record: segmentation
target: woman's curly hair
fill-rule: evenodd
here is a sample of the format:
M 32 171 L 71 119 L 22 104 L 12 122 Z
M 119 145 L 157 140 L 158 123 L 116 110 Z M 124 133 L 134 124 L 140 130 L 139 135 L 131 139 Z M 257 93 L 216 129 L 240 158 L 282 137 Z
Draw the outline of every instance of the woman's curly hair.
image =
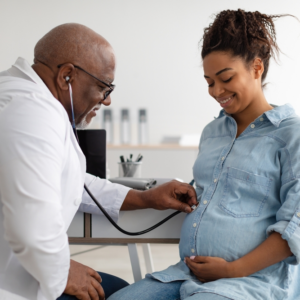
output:
M 247 65 L 253 61 L 257 56 L 263 61 L 264 67 L 264 72 L 262 76 L 262 83 L 265 79 L 269 68 L 269 62 L 271 55 L 275 60 L 280 51 L 276 41 L 276 33 L 273 20 L 286 15 L 269 15 L 263 14 L 257 11 L 253 12 L 247 12 L 241 9 L 236 10 L 225 10 L 216 15 L 214 22 L 209 25 L 204 31 L 201 55 L 203 60 L 210 52 L 219 51 L 230 52 L 234 56 L 238 56 L 244 59 Z

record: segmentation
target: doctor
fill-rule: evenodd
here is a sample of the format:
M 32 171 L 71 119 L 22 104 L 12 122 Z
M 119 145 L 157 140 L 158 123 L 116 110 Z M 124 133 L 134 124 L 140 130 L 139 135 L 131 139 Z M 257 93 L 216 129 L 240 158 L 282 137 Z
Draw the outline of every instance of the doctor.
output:
M 68 84 L 72 85 L 74 102 L 75 120 L 77 127 L 84 128 L 96 114 L 101 104 L 106 106 L 111 104 L 110 94 L 114 89 L 115 56 L 111 47 L 105 39 L 87 27 L 77 24 L 65 24 L 55 28 L 45 35 L 37 44 L 34 51 L 34 63 L 31 67 L 25 59 L 19 58 L 13 66 L 0 74 L 0 262 L 0 299 L 19 300 L 54 300 L 61 296 L 61 299 L 101 299 L 127 284 L 120 279 L 103 274 L 102 284 L 100 275 L 95 271 L 70 259 L 68 240 L 66 232 L 77 210 L 92 213 L 101 213 L 83 190 L 84 182 L 112 217 L 117 221 L 120 210 L 128 210 L 148 208 L 163 209 L 171 208 L 189 213 L 192 205 L 197 203 L 194 189 L 187 184 L 173 182 L 145 192 L 136 191 L 95 177 L 86 173 L 86 161 L 77 143 L 70 124 L 71 119 L 71 104 Z M 187 204 L 177 200 L 182 196 L 187 199 Z

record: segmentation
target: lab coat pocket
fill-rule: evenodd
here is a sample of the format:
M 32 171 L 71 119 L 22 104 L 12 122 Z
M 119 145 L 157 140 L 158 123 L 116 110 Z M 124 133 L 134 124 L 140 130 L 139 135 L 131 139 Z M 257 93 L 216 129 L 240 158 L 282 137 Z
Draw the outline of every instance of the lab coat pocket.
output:
M 229 214 L 236 218 L 253 217 L 257 217 L 259 216 L 268 197 L 269 191 L 270 189 L 271 179 L 264 176 L 258 175 L 237 169 L 228 167 L 227 169 L 225 186 L 222 195 L 221 202 L 219 203 L 219 207 Z

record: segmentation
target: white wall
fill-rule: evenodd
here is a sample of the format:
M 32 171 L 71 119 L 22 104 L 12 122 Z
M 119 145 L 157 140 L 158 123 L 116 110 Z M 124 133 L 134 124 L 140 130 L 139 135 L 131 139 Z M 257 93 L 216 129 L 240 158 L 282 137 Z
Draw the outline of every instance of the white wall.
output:
M 267 14 L 292 13 L 300 18 L 300 0 L 272 0 L 232 1 L 216 0 L 207 1 L 197 0 L 84 0 L 53 0 L 49 1 L 39 0 L 0 0 L 0 33 L 1 41 L 0 70 L 9 68 L 19 55 L 32 62 L 34 45 L 47 31 L 60 24 L 68 22 L 82 23 L 100 33 L 110 41 L 116 52 L 118 64 L 115 83 L 117 87 L 113 95 L 112 108 L 116 111 L 128 107 L 133 113 L 139 108 L 147 108 L 149 113 L 150 143 L 159 143 L 163 135 L 179 135 L 189 133 L 200 133 L 204 126 L 218 114 L 219 107 L 207 92 L 207 85 L 203 77 L 198 42 L 202 35 L 203 30 L 212 20 L 211 15 L 221 10 L 242 8 L 248 10 L 258 10 Z M 272 62 L 268 80 L 270 84 L 266 92 L 269 102 L 276 104 L 291 102 L 300 113 L 300 96 L 298 88 L 300 84 L 300 23 L 291 18 L 277 20 L 278 44 L 287 56 L 282 55 L 280 66 Z

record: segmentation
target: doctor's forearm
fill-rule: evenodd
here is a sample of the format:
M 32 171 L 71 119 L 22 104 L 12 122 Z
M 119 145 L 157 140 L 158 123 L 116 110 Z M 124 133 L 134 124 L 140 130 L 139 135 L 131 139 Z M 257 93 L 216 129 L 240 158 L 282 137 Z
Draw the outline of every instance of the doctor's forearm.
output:
M 275 232 L 270 235 L 268 239 L 266 240 L 254 250 L 237 260 L 231 263 L 232 271 L 232 277 L 243 277 L 248 276 L 263 269 L 279 262 L 283 260 L 292 255 L 291 251 L 286 240 L 282 239 L 281 234 Z
M 133 189 L 128 192 L 122 205 L 121 208 L 122 211 L 128 210 L 132 210 L 149 208 L 145 193 L 147 193 L 147 192 L 135 190 L 134 191 Z

